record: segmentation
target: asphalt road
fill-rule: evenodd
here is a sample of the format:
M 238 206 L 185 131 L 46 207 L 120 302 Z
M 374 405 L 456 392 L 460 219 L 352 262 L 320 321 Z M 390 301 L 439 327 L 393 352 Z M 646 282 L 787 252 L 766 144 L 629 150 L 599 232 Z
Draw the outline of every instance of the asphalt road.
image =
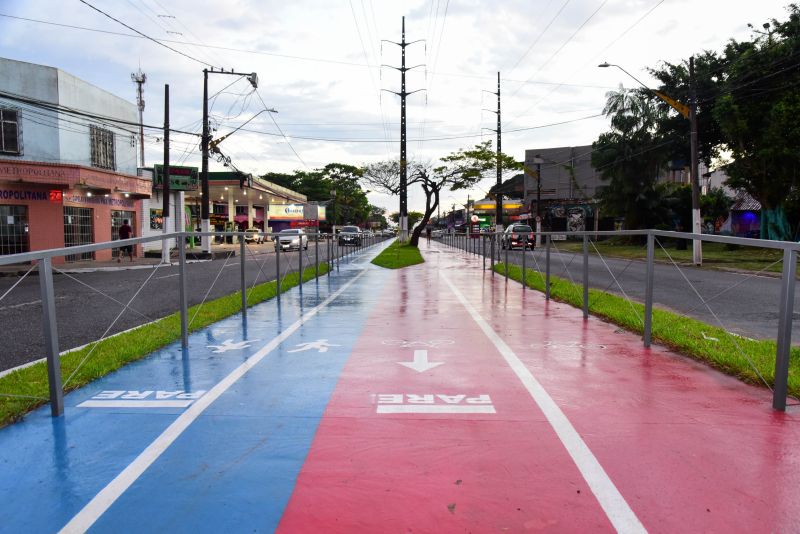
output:
M 725 329 L 743 336 L 761 339 L 775 339 L 777 334 L 779 309 L 778 307 L 781 279 L 773 276 L 713 270 L 681 265 L 679 269 L 671 264 L 655 263 L 654 306 L 673 311 Z M 642 261 L 607 258 L 589 254 L 589 287 L 605 290 L 623 297 L 623 293 L 633 300 L 644 303 L 646 263 Z M 582 255 L 569 252 L 560 253 L 551 248 L 551 275 L 581 283 L 583 274 Z M 526 251 L 526 266 L 530 269 L 540 268 L 543 273 L 545 269 L 545 247 L 538 247 L 534 252 Z M 794 308 L 793 343 L 800 344 L 800 335 L 796 329 L 797 321 L 800 317 L 800 300 L 796 292 Z M 509 263 L 522 265 L 522 250 L 508 252 Z M 505 249 L 497 252 L 500 260 L 505 261 Z M 707 307 L 701 298 L 707 301 Z
M 108 335 L 128 329 L 176 312 L 179 304 L 178 282 L 179 270 L 177 266 L 163 266 L 158 268 L 124 269 L 81 273 L 55 274 L 54 279 L 59 346 L 61 351 L 80 346 Z M 28 276 L 0 302 L 0 323 L 5 334 L 0 353 L 0 372 L 43 357 L 44 349 L 39 281 L 38 276 Z M 188 301 L 190 306 L 240 290 L 240 255 L 234 257 L 187 264 Z M 270 252 L 248 256 L 245 264 L 247 286 L 277 278 L 276 253 Z M 299 269 L 298 251 L 280 253 L 281 275 Z M 315 264 L 315 244 L 310 242 L 308 251 L 303 251 L 303 267 Z M 0 295 L 4 294 L 20 278 L 3 276 L 0 280 Z M 327 258 L 327 242 L 320 242 L 319 262 Z M 354 252 L 356 247 L 335 247 L 339 256 Z M 273 246 L 268 244 L 261 247 L 271 251 Z M 123 306 L 130 302 L 128 310 Z

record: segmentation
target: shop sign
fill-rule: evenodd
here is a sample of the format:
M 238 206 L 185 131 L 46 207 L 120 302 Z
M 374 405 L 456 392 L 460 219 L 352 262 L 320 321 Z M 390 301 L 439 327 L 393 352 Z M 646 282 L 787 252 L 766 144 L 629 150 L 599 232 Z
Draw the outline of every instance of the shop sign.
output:
M 304 204 L 269 204 L 269 220 L 304 220 Z
M 96 204 L 123 207 L 134 207 L 134 201 L 130 199 L 126 199 L 109 197 L 94 196 L 90 197 L 76 194 L 68 194 L 63 197 L 65 202 L 88 204 Z
M 199 175 L 198 168 L 185 166 L 174 166 L 170 165 L 170 190 L 175 191 L 181 190 L 186 191 L 195 191 L 199 189 Z M 154 189 L 163 189 L 163 165 L 154 165 L 153 185 Z
M 60 190 L 50 190 L 49 193 L 49 201 L 59 203 L 63 201 L 63 192 Z
M 51 198 L 47 191 L 16 190 L 8 190 L 0 189 L 0 199 L 7 200 L 33 200 L 46 201 Z

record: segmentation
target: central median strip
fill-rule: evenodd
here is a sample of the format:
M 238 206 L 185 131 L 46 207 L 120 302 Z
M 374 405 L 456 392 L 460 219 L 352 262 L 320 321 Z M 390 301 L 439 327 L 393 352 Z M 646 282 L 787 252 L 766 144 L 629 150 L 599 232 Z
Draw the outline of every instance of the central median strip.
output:
M 129 363 L 140 359 L 180 339 L 180 315 L 176 312 L 151 323 L 66 353 L 61 356 L 62 379 L 69 377 L 87 354 L 97 345 L 92 355 L 74 376 L 65 391 L 77 389 Z M 46 362 L 40 362 L 0 377 L 0 428 L 20 419 L 28 412 L 46 403 L 49 394 Z M 241 293 L 237 292 L 205 303 L 199 310 L 189 330 L 195 331 L 241 311 Z M 247 304 L 251 306 L 277 296 L 277 281 L 270 281 L 255 286 L 248 294 Z M 290 273 L 281 281 L 281 293 L 287 291 L 299 283 L 298 273 Z M 303 282 L 315 279 L 315 268 L 311 266 L 303 271 Z M 319 275 L 327 274 L 329 267 L 327 263 L 319 263 Z M 198 309 L 198 305 L 189 308 L 188 314 L 191 318 Z
M 379 254 L 377 257 L 372 260 L 372 263 L 381 267 L 392 269 L 396 269 L 418 264 L 425 262 L 417 246 L 412 246 L 406 243 L 396 240 Z
M 756 340 L 738 336 L 718 327 L 671 312 L 653 307 L 652 336 L 654 340 L 694 359 L 704 362 L 725 373 L 752 384 L 763 386 L 759 374 L 773 387 L 776 343 L 770 340 Z M 644 306 L 637 302 L 630 302 L 619 296 L 603 291 L 589 288 L 589 312 L 635 333 L 644 333 L 640 317 L 644 317 Z M 551 298 L 578 307 L 582 307 L 582 285 L 551 275 Z M 800 348 L 792 347 L 788 380 L 788 394 L 795 397 L 800 397 Z M 526 286 L 544 293 L 545 287 L 543 276 L 537 271 L 526 268 L 525 280 Z M 508 277 L 522 283 L 523 275 L 521 266 L 508 264 Z M 504 276 L 506 267 L 502 262 L 494 265 L 495 272 Z

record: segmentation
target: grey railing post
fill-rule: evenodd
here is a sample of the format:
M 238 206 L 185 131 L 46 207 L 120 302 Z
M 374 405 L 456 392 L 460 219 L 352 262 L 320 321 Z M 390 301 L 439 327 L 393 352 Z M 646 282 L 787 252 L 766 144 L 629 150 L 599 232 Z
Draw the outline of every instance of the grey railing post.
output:
M 315 235 L 315 275 L 318 279 L 319 275 L 319 235 L 318 231 Z
M 298 275 L 298 283 L 301 290 L 302 290 L 303 278 L 303 254 L 302 233 L 299 238 L 298 259 L 298 264 L 299 268 Z
M 654 280 L 654 236 L 652 232 L 648 230 L 647 239 L 647 252 L 646 275 L 645 301 L 644 318 L 644 324 L 643 341 L 644 347 L 650 347 L 651 343 L 652 323 L 653 288 Z
M 527 234 L 523 238 L 522 271 L 522 279 L 523 291 L 526 290 L 526 264 L 527 242 Z
M 504 267 L 506 282 L 508 281 L 509 269 L 508 259 L 509 255 L 509 244 L 507 243 L 505 247 L 505 252 Z
M 64 407 L 59 350 L 52 267 L 52 260 L 49 256 L 39 260 L 39 268 L 40 287 L 43 316 L 43 330 L 47 362 L 48 380 L 52 417 L 63 415 Z
M 486 266 L 486 235 L 481 235 L 482 257 L 483 269 L 485 272 Z
M 546 235 L 546 259 L 545 261 L 546 265 L 545 288 L 545 292 L 546 300 L 550 300 L 551 292 L 550 275 L 551 265 L 550 261 L 551 245 L 551 235 Z
M 791 335 L 793 320 L 793 309 L 795 293 L 795 285 L 797 257 L 795 251 L 785 248 L 783 258 L 783 268 L 780 299 L 779 322 L 777 341 L 773 396 L 773 408 L 785 412 L 786 404 L 788 375 L 791 347 Z
M 495 236 L 493 233 L 490 238 L 490 247 L 491 251 L 490 267 L 492 275 L 493 277 L 494 273 L 494 269 L 495 249 Z
M 583 238 L 583 313 L 584 319 L 587 319 L 589 315 L 589 271 L 588 258 L 589 246 L 588 235 L 584 235 Z
M 247 308 L 246 263 L 246 243 L 243 235 L 238 238 L 240 238 L 240 277 L 242 316 L 246 320 Z
M 274 239 L 275 244 L 276 258 L 276 296 L 278 300 L 280 300 L 281 290 L 281 281 L 280 258 L 280 252 L 281 248 L 279 238 L 276 236 Z
M 327 243 L 326 244 L 326 254 L 328 268 L 327 275 L 329 278 L 332 270 L 333 270 L 332 245 L 333 240 L 332 239 L 326 239 Z
M 183 348 L 188 348 L 188 312 L 187 289 L 186 262 L 186 256 L 185 243 L 186 235 L 184 232 L 181 236 L 181 242 L 178 247 L 179 267 L 179 304 L 181 328 L 181 343 Z

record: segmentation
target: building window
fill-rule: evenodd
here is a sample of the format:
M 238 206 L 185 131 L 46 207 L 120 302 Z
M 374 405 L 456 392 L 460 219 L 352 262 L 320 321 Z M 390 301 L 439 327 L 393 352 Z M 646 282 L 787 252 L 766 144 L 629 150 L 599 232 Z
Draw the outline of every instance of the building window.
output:
M 68 206 L 64 206 L 64 231 L 65 247 L 70 247 L 91 244 L 94 242 L 93 235 L 93 210 L 90 208 L 81 208 Z M 94 259 L 94 252 L 86 252 L 79 254 L 65 255 L 65 261 L 70 262 L 82 260 L 90 260 Z
M 98 127 L 90 124 L 91 156 L 91 166 L 107 169 L 115 170 L 115 154 L 114 133 L 110 130 Z
M 248 214 L 248 207 L 246 206 L 235 206 L 236 213 L 234 214 L 238 215 L 242 215 L 247 216 Z
M 0 153 L 6 154 L 21 155 L 21 150 L 19 120 L 19 112 L 8 108 L 0 108 Z

